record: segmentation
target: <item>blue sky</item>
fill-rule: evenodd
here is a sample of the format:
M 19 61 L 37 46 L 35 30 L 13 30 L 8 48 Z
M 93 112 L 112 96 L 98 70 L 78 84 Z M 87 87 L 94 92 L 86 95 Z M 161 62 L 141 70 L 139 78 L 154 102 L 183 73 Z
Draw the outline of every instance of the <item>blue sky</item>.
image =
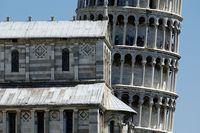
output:
M 199 55 L 200 45 L 198 39 L 200 39 L 200 27 L 198 26 L 200 21 L 200 0 L 183 0 L 183 14 L 184 20 L 182 24 L 181 46 L 180 46 L 182 58 L 180 62 L 180 68 L 177 89 L 177 91 L 180 97 L 177 102 L 177 107 L 175 119 L 175 133 L 199 133 L 200 127 L 199 123 L 200 117 L 200 106 L 199 102 L 200 98 L 200 88 L 198 88 L 200 84 L 200 77 L 199 79 L 200 71 L 200 64 Z M 28 16 L 32 16 L 34 20 L 49 20 L 51 16 L 56 16 L 56 20 L 71 20 L 73 15 L 75 15 L 76 4 L 76 0 L 1 0 L 0 9 L 0 21 L 5 20 L 6 16 L 10 16 L 14 20 L 26 20 Z

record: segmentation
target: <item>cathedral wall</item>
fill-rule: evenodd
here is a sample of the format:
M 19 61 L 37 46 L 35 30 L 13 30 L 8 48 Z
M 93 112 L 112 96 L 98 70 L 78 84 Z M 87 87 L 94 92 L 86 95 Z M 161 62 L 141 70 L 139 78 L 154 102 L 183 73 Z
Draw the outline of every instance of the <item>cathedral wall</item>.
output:
M 104 120 L 105 116 L 101 115 L 99 109 L 93 109 L 89 107 L 83 109 L 79 108 L 75 108 L 71 110 L 65 109 L 59 109 L 54 108 L 53 110 L 47 110 L 43 111 L 44 113 L 44 130 L 45 132 L 54 133 L 64 133 L 67 131 L 69 131 L 68 127 L 72 125 L 72 129 L 69 129 L 74 133 L 99 133 L 104 130 L 104 124 L 103 126 L 104 121 L 99 121 L 102 116 L 102 120 Z M 0 125 L 0 133 L 4 133 L 14 129 L 9 129 L 9 113 L 12 113 L 11 112 L 16 114 L 15 125 L 16 123 L 16 131 L 22 133 L 34 133 L 38 132 L 38 124 L 40 123 L 38 119 L 37 112 L 42 112 L 42 109 L 37 108 L 36 110 L 27 108 L 26 110 L 22 110 L 18 109 L 18 111 L 15 111 L 15 109 L 12 109 L 12 111 L 8 110 L 3 112 L 0 112 L 0 120 L 1 118 Z M 72 116 L 67 116 L 67 111 L 72 111 Z M 69 124 L 69 119 L 66 117 L 71 117 L 73 122 Z
M 111 54 L 110 49 L 104 41 L 95 39 L 90 39 L 83 41 L 74 40 L 72 41 L 48 40 L 23 40 L 19 39 L 16 43 L 9 40 L 2 40 L 0 44 L 0 78 L 0 82 L 25 82 L 36 81 L 43 82 L 72 81 L 84 81 L 88 80 L 95 81 L 104 80 L 110 84 L 110 76 L 111 68 L 110 64 L 111 60 Z M 12 53 L 15 49 L 19 55 L 18 64 L 20 65 L 14 67 L 18 68 L 18 71 L 14 72 L 12 62 L 13 60 Z M 67 70 L 63 70 L 63 61 L 62 54 L 65 49 L 68 53 L 68 66 Z

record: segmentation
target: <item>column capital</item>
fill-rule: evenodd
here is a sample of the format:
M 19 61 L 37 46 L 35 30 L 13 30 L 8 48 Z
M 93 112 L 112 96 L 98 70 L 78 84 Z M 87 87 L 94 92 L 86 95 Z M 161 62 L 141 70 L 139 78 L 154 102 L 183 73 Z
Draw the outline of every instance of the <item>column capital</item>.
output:
M 154 104 L 153 98 L 151 97 L 149 102 L 150 106 L 153 106 Z
M 140 98 L 139 103 L 139 105 L 142 105 L 144 102 L 143 98 Z
M 146 59 L 142 61 L 142 65 L 146 65 L 147 62 Z
M 137 18 L 135 21 L 135 26 L 138 26 L 139 24 L 139 20 Z
M 125 16 L 124 19 L 124 23 L 127 24 L 128 22 L 128 16 Z
M 152 67 L 153 66 L 157 65 L 156 64 L 156 59 L 152 59 L 154 60 L 151 62 Z

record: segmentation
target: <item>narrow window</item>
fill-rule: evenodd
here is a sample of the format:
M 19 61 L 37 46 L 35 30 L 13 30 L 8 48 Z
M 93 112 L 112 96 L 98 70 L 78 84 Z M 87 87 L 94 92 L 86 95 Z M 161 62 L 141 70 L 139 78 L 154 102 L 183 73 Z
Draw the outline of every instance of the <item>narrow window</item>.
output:
M 19 72 L 19 52 L 17 50 L 13 50 L 11 54 L 11 71 L 14 72 Z
M 63 49 L 62 54 L 62 71 L 69 71 L 69 51 L 66 47 L 66 49 Z
M 16 113 L 8 113 L 8 131 L 9 129 L 8 133 L 16 133 Z
M 114 130 L 114 125 L 115 125 L 114 121 L 110 121 L 110 127 L 109 132 L 111 133 L 115 133 Z
M 44 133 L 44 112 L 37 112 L 37 133 Z
M 73 111 L 71 110 L 67 111 L 65 111 L 65 115 L 66 119 L 65 118 L 66 122 L 65 120 L 66 125 L 65 123 L 66 128 L 65 126 L 66 130 L 66 133 L 73 133 Z

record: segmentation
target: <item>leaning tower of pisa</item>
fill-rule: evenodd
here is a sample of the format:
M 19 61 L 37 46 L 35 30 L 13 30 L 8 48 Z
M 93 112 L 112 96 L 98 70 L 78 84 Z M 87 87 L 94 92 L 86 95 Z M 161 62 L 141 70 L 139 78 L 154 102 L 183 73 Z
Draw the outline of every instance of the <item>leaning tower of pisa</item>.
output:
M 180 58 L 179 51 L 179 45 L 180 25 L 182 20 L 181 11 L 182 0 L 78 0 L 77 17 L 78 20 L 103 20 L 105 16 L 105 8 L 108 9 L 110 36 L 113 47 L 112 56 L 112 85 L 115 95 L 138 112 L 134 119 L 136 133 L 173 133 L 174 117 L 177 96 L 176 91 L 176 80 L 178 69 L 178 62 Z

